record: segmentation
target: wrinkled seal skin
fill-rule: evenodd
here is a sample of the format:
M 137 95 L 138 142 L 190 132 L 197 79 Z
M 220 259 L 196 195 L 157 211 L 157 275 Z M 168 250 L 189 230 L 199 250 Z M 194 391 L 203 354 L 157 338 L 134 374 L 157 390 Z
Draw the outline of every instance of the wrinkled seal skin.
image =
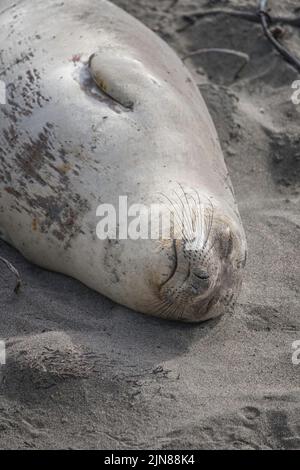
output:
M 47 269 L 70 275 L 117 302 L 144 313 L 177 320 L 198 322 L 219 315 L 231 309 L 239 290 L 246 253 L 245 237 L 215 128 L 202 98 L 188 71 L 173 51 L 158 37 L 139 22 L 115 6 L 103 0 L 67 0 L 63 2 L 31 0 L 2 0 L 0 9 L 1 79 L 7 85 L 7 104 L 0 106 L 0 226 L 2 238 L 14 246 L 30 261 Z M 162 193 L 167 205 L 181 207 L 186 213 L 187 222 L 180 240 L 99 240 L 96 235 L 96 211 L 99 204 L 108 203 L 118 206 L 119 195 L 127 195 L 129 204 L 138 203 L 149 204 L 161 201 Z M 191 226 L 198 227 L 196 237 L 191 235 Z

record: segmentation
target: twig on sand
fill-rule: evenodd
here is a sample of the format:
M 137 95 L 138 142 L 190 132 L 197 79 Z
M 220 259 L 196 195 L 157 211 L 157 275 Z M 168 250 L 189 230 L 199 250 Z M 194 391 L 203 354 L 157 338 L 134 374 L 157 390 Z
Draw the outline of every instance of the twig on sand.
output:
M 16 294 L 18 293 L 22 283 L 20 275 L 18 271 L 9 261 L 4 258 L 0 256 L 0 261 L 4 263 L 9 270 L 14 274 L 17 280 L 16 283 L 14 290 L 14 291 Z
M 265 35 L 274 47 L 283 57 L 283 58 L 299 72 L 300 72 L 300 60 L 296 57 L 276 39 L 274 32 L 272 32 L 270 28 L 271 26 L 279 23 L 296 27 L 300 27 L 300 16 L 289 17 L 285 16 L 271 16 L 268 12 L 268 0 L 259 0 L 258 10 L 255 12 L 229 9 L 225 8 L 197 11 L 189 15 L 186 14 L 182 15 L 182 18 L 189 21 L 190 25 L 197 20 L 208 16 L 227 15 L 252 22 L 261 24 Z M 178 31 L 181 32 L 187 28 L 183 27 Z
M 245 60 L 245 62 L 249 62 L 249 55 L 240 51 L 235 50 L 231 49 L 221 48 L 204 48 L 202 49 L 198 49 L 189 53 L 182 57 L 183 62 L 184 61 L 188 58 L 189 58 L 193 56 L 205 53 L 222 53 L 236 56 L 240 58 Z
M 289 63 L 300 73 L 300 60 L 296 57 L 276 39 L 270 29 L 270 25 L 272 24 L 272 19 L 268 13 L 268 0 L 259 0 L 259 15 L 262 27 L 265 35 L 277 51 L 283 56 L 285 60 Z
M 257 23 L 261 22 L 259 15 L 255 12 L 251 12 L 239 10 L 235 10 L 224 8 L 225 9 L 219 8 L 221 9 L 201 10 L 197 11 L 190 14 L 183 14 L 181 18 L 186 20 L 191 21 L 203 18 L 209 16 L 226 15 L 231 16 L 252 22 Z M 291 17 L 283 16 L 268 16 L 273 24 L 277 24 L 279 23 L 293 26 L 300 27 L 300 16 Z
M 204 49 L 199 49 L 191 52 L 182 57 L 183 62 L 188 58 L 202 54 L 211 53 L 215 53 L 226 54 L 234 56 L 239 58 L 243 60 L 241 67 L 238 69 L 235 75 L 235 78 L 237 78 L 246 65 L 249 63 L 250 59 L 249 55 L 243 52 L 231 49 L 221 48 L 202 48 Z

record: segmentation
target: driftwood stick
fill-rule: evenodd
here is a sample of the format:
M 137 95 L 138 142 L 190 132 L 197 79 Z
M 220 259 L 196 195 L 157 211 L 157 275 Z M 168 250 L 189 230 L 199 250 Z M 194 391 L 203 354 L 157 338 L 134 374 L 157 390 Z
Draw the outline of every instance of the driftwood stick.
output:
M 20 275 L 18 271 L 9 261 L 4 258 L 0 256 L 0 261 L 5 264 L 8 269 L 14 274 L 17 280 L 16 283 L 14 290 L 14 291 L 16 294 L 18 293 L 22 283 Z
M 184 61 L 189 58 L 193 56 L 194 56 L 207 53 L 221 53 L 226 54 L 233 55 L 242 59 L 246 62 L 248 63 L 250 59 L 248 54 L 247 54 L 243 52 L 231 49 L 221 48 L 204 48 L 202 49 L 198 49 L 189 53 L 182 57 L 183 62 Z
M 241 72 L 250 61 L 250 59 L 249 55 L 243 52 L 235 50 L 223 48 L 202 48 L 204 49 L 199 49 L 186 54 L 186 55 L 181 58 L 183 62 L 189 58 L 195 56 L 207 53 L 215 53 L 226 54 L 234 56 L 239 58 L 243 60 L 243 61 L 240 67 L 235 74 L 234 79 L 238 78 Z
M 221 9 L 201 10 L 194 12 L 190 14 L 183 14 L 181 17 L 187 21 L 200 19 L 209 16 L 226 15 L 238 18 L 259 24 L 261 22 L 259 14 L 256 12 L 251 12 L 239 10 L 234 10 L 224 8 L 226 9 Z M 300 27 L 300 16 L 291 17 L 285 16 L 270 16 L 271 24 L 277 24 L 279 23 L 293 26 Z
M 300 72 L 300 60 L 296 57 L 284 46 L 276 39 L 270 28 L 271 26 L 279 23 L 296 27 L 300 27 L 300 17 L 298 16 L 293 17 L 281 16 L 271 16 L 268 12 L 268 0 L 259 0 L 258 10 L 255 12 L 229 9 L 225 8 L 197 11 L 189 15 L 185 14 L 181 17 L 189 22 L 209 16 L 223 15 L 227 15 L 252 22 L 261 24 L 264 34 L 273 46 L 283 57 L 283 58 L 299 72 Z M 187 28 L 181 28 L 179 32 L 183 30 Z
M 270 42 L 273 46 L 283 57 L 283 58 L 299 72 L 300 72 L 300 60 L 296 57 L 276 39 L 272 33 L 270 29 L 270 25 L 272 24 L 272 19 L 268 13 L 268 0 L 259 0 L 259 16 L 262 27 L 265 35 Z

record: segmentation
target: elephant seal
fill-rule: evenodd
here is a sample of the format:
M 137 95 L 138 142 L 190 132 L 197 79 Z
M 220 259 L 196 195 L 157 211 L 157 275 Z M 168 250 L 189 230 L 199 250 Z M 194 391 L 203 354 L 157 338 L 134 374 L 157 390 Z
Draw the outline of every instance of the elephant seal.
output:
M 161 39 L 135 19 L 105 0 L 67 0 L 63 2 L 31 0 L 2 0 L 0 15 L 1 68 L 0 78 L 6 85 L 6 104 L 0 105 L 0 223 L 1 237 L 21 252 L 28 260 L 42 267 L 74 277 L 93 289 L 121 304 L 143 313 L 176 320 L 196 322 L 217 316 L 231 309 L 240 288 L 246 253 L 245 237 L 230 181 L 215 128 L 206 106 L 190 74 L 176 55 Z M 129 207 L 139 204 L 149 208 L 153 204 L 159 204 L 163 215 L 172 214 L 172 235 L 168 236 L 166 229 L 161 229 L 159 237 L 109 237 L 100 240 L 97 234 L 99 209 L 107 204 L 118 208 L 120 197 L 127 197 Z

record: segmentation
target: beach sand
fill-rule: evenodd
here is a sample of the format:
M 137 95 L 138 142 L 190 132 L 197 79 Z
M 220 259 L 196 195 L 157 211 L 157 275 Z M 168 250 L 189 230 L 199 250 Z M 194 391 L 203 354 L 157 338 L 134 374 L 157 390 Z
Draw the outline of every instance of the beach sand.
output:
M 248 241 L 249 255 L 244 284 L 235 312 L 201 325 L 189 325 L 152 319 L 119 306 L 70 278 L 43 270 L 26 262 L 20 254 L 4 243 L 0 242 L 0 255 L 10 260 L 21 273 L 24 285 L 18 296 L 13 292 L 14 278 L 2 265 L 0 271 L 0 339 L 6 340 L 7 364 L 0 367 L 0 448 L 57 449 L 300 449 L 300 365 L 292 364 L 293 342 L 300 339 L 300 268 L 299 257 L 300 235 L 300 136 L 299 131 L 300 105 L 293 104 L 291 85 L 298 75 L 270 45 L 258 24 L 222 15 L 206 17 L 193 22 L 191 16 L 196 10 L 223 7 L 256 9 L 257 1 L 187 0 L 114 0 L 122 7 L 145 23 L 167 41 L 181 56 L 200 48 L 228 48 L 249 54 L 249 63 L 240 71 L 244 58 L 218 52 L 198 55 L 186 60 L 208 105 L 219 134 L 227 165 L 235 190 Z M 300 58 L 300 29 L 284 26 L 284 41 Z M 275 1 L 269 2 L 274 13 L 295 14 L 298 0 Z

